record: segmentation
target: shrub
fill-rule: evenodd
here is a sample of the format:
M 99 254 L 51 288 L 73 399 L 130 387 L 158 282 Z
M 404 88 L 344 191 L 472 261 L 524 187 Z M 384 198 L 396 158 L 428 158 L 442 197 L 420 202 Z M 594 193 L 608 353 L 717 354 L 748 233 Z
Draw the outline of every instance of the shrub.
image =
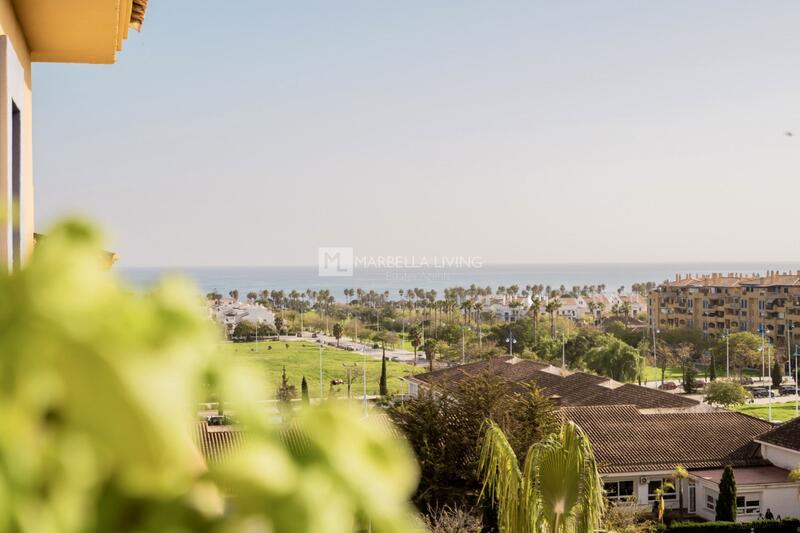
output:
M 416 468 L 409 449 L 385 430 L 329 407 L 301 409 L 297 420 L 308 453 L 300 454 L 284 446 L 278 430 L 272 426 L 254 400 L 264 399 L 263 379 L 251 368 L 231 367 L 230 358 L 218 357 L 212 325 L 202 315 L 196 293 L 182 282 L 165 282 L 146 295 L 123 288 L 109 271 L 96 234 L 83 223 L 68 223 L 51 232 L 22 271 L 0 275 L 0 490 L 0 531 L 77 533 L 153 531 L 234 532 L 252 531 L 349 532 L 368 519 L 375 531 L 398 532 L 414 530 L 413 512 L 406 499 L 415 486 Z M 221 464 L 205 465 L 191 441 L 192 421 L 200 401 L 211 396 L 236 404 L 236 417 L 248 431 L 247 443 Z M 236 504 L 226 509 L 221 487 L 236 495 Z
M 685 522 L 673 522 L 666 530 L 667 532 L 694 533 L 715 533 L 726 532 L 734 533 L 738 532 L 745 533 L 749 533 L 754 530 L 760 533 L 797 533 L 800 524 L 800 520 L 796 519 L 784 519 L 782 520 L 761 520 L 741 523 L 725 522 L 709 522 L 705 523 Z

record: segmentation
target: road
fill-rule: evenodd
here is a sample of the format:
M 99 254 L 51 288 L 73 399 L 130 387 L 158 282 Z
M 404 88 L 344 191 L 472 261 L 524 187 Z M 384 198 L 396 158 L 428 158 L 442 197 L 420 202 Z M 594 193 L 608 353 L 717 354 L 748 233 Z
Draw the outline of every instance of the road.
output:
M 339 344 L 339 348 L 345 349 L 349 348 L 357 352 L 365 351 L 367 355 L 376 358 L 381 358 L 383 351 L 379 348 L 373 348 L 372 344 L 357 343 L 353 339 L 347 338 L 341 338 Z M 317 334 L 317 338 L 312 338 L 312 333 L 308 332 L 303 332 L 303 337 L 285 336 L 281 336 L 280 340 L 293 341 L 308 341 L 312 342 L 321 341 L 326 344 L 332 345 L 336 345 L 336 339 L 331 335 Z M 386 348 L 386 354 L 387 358 L 394 361 L 403 362 L 413 364 L 414 358 L 413 352 L 397 349 L 392 349 Z M 427 361 L 422 353 L 417 354 L 418 364 L 425 364 Z

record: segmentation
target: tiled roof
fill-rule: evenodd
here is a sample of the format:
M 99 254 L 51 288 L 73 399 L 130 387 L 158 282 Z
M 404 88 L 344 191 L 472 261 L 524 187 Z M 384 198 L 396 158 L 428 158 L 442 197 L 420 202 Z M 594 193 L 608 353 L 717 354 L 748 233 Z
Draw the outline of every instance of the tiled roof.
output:
M 795 418 L 776 427 L 757 437 L 757 440 L 770 444 L 797 451 L 800 451 L 800 418 Z
M 209 465 L 218 463 L 229 453 L 242 447 L 244 440 L 243 432 L 232 426 L 208 426 L 206 422 L 197 422 L 194 431 L 195 442 L 206 461 Z
M 450 388 L 469 376 L 490 373 L 510 382 L 512 391 L 524 393 L 525 385 L 534 385 L 539 388 L 542 395 L 550 398 L 559 406 L 611 405 L 633 405 L 641 409 L 664 408 L 688 408 L 698 405 L 697 401 L 671 393 L 631 384 L 622 384 L 603 377 L 581 372 L 576 372 L 564 376 L 552 371 L 549 365 L 532 361 L 502 357 L 487 361 L 460 366 L 417 375 L 413 378 L 428 384 L 443 388 Z
M 587 434 L 592 444 L 602 473 L 644 472 L 672 470 L 679 463 L 690 469 L 702 469 L 719 468 L 727 464 L 734 466 L 760 466 L 768 463 L 758 455 L 759 445 L 752 440 L 771 426 L 768 422 L 736 412 L 726 411 L 698 412 L 641 413 L 635 406 L 615 406 L 566 407 L 560 410 L 561 416 L 578 424 Z
M 414 378 L 429 384 L 439 386 L 448 386 L 459 382 L 469 376 L 475 376 L 487 372 L 510 381 L 528 380 L 536 373 L 549 365 L 528 360 L 518 359 L 505 356 L 466 365 L 437 370 L 421 374 L 417 374 Z
M 589 396 L 573 405 L 633 405 L 640 409 L 663 408 L 689 408 L 698 405 L 697 401 L 680 395 L 631 384 L 625 384 L 617 388 L 601 391 L 597 395 Z
M 769 273 L 769 275 L 763 276 L 754 276 L 734 275 L 724 276 L 714 275 L 698 277 L 687 276 L 677 280 L 666 282 L 663 286 L 672 287 L 731 287 L 746 286 L 766 287 L 781 286 L 796 286 L 800 285 L 800 274 L 787 274 Z
M 194 440 L 208 466 L 218 464 L 229 454 L 242 448 L 246 441 L 246 432 L 237 426 L 209 426 L 204 420 L 195 424 Z M 295 453 L 302 453 L 310 446 L 310 442 L 299 424 L 288 424 L 278 429 L 282 443 L 291 451 Z M 373 427 L 379 427 L 396 436 L 400 435 L 397 428 L 385 414 L 373 414 L 367 419 Z

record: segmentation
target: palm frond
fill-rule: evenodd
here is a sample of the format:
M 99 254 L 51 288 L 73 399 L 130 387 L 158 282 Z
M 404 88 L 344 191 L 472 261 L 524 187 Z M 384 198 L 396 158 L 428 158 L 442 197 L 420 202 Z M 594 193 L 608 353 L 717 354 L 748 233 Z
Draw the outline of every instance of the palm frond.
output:
M 481 495 L 488 490 L 489 497 L 497 504 L 499 526 L 505 533 L 514 533 L 527 531 L 520 522 L 520 518 L 526 514 L 522 508 L 526 507 L 525 500 L 520 496 L 523 480 L 515 453 L 506 438 L 501 428 L 492 422 L 488 422 L 480 454 L 479 471 L 484 480 Z

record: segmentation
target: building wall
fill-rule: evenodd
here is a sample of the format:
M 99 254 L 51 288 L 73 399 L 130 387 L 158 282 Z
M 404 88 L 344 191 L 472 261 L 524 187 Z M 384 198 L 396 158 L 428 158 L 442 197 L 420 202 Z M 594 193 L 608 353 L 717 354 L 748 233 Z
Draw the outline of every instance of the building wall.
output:
M 762 456 L 776 466 L 784 469 L 791 470 L 800 466 L 800 452 L 792 451 L 784 448 L 762 443 L 761 446 L 761 452 Z M 800 505 L 800 500 L 797 504 Z
M 759 333 L 759 326 L 764 326 L 766 335 L 779 353 L 785 354 L 788 347 L 800 342 L 800 275 L 769 275 L 752 282 L 752 278 L 740 276 L 722 276 L 702 278 L 683 284 L 686 280 L 678 280 L 674 283 L 662 285 L 650 293 L 648 300 L 648 313 L 658 329 L 687 328 L 703 331 L 710 339 L 718 338 L 726 331 L 734 332 L 743 331 Z M 781 278 L 792 285 L 774 285 L 776 278 Z M 797 330 L 791 329 L 796 321 L 798 325 Z
M 741 514 L 737 515 L 737 522 L 746 522 L 758 519 L 766 514 L 767 509 L 771 510 L 774 516 L 800 518 L 800 494 L 796 485 L 763 485 L 738 487 L 737 496 L 743 496 L 750 499 L 756 499 L 760 501 L 760 506 L 758 512 L 745 515 Z M 697 500 L 697 514 L 703 518 L 711 521 L 715 520 L 716 515 L 714 510 L 708 508 L 706 503 L 709 496 L 716 500 L 719 490 L 717 484 L 704 480 L 696 480 Z
M 12 225 L 9 217 L 12 198 L 12 100 L 19 110 L 21 133 L 19 150 L 20 158 L 20 214 L 21 254 L 23 263 L 33 250 L 34 214 L 34 200 L 32 159 L 32 117 L 31 64 L 29 50 L 10 0 L 0 0 L 0 268 L 9 270 L 12 265 Z

